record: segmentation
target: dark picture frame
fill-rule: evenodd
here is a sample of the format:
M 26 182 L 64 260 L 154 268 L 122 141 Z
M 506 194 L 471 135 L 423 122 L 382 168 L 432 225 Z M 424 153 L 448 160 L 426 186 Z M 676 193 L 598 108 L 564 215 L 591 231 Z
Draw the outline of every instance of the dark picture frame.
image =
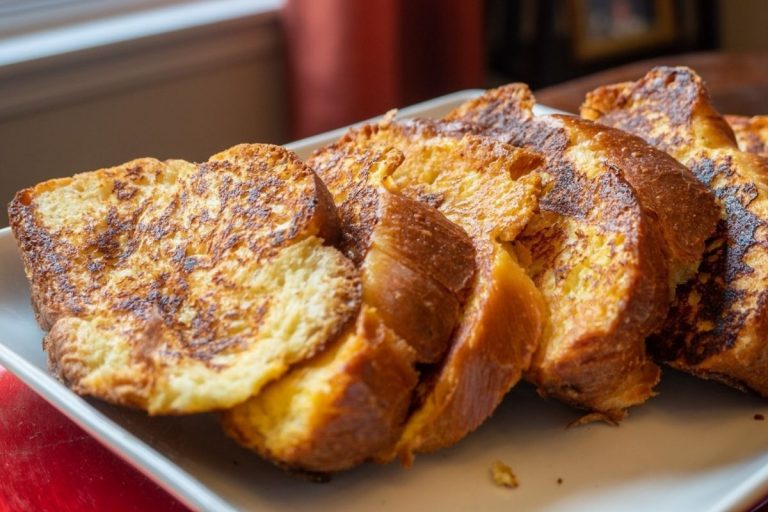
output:
M 674 2 L 670 0 L 570 0 L 569 4 L 572 44 L 575 60 L 583 62 L 615 58 L 623 54 L 645 51 L 673 43 L 676 39 Z

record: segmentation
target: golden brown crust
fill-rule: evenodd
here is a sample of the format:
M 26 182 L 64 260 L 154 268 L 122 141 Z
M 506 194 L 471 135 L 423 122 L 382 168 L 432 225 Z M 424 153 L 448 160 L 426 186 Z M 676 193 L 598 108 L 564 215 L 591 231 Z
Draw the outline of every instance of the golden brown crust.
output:
M 404 433 L 394 451 L 406 464 L 410 464 L 414 453 L 432 452 L 455 443 L 482 424 L 496 408 L 505 394 L 520 378 L 538 344 L 545 319 L 545 307 L 540 293 L 512 256 L 500 245 L 490 244 L 484 248 L 476 283 L 446 362 L 434 371 L 422 384 L 420 405 L 409 419 Z M 385 461 L 390 454 L 386 451 L 382 456 Z
M 195 412 L 223 408 L 244 400 L 292 364 L 312 356 L 341 331 L 357 311 L 361 296 L 358 272 L 338 251 L 321 245 L 320 234 L 333 238 L 338 227 L 334 204 L 318 177 L 291 153 L 274 145 L 241 145 L 200 164 L 142 159 L 116 167 L 45 182 L 18 193 L 8 209 L 42 327 L 51 329 L 44 342 L 51 369 L 77 391 L 117 403 L 141 407 L 155 414 Z M 304 273 L 325 272 L 325 297 L 306 291 L 306 307 L 326 318 L 308 318 L 308 327 L 286 332 L 292 343 L 278 356 L 264 339 L 266 331 L 283 329 L 291 291 L 267 284 L 269 273 L 291 268 L 296 259 L 296 280 Z M 268 352 L 272 359 L 259 359 Z
M 706 237 L 710 234 L 716 220 L 712 198 L 690 172 L 667 155 L 650 147 L 637 137 L 568 116 L 532 116 L 533 96 L 525 85 L 513 84 L 490 91 L 446 116 L 449 121 L 469 123 L 475 129 L 499 139 L 542 152 L 548 159 L 541 216 L 533 222 L 514 245 L 529 263 L 528 270 L 548 301 L 551 322 L 527 375 L 543 395 L 553 396 L 579 407 L 606 412 L 621 409 L 647 400 L 660 373 L 646 353 L 644 339 L 662 323 L 672 288 L 696 270 Z
M 733 132 L 723 118 L 714 108 L 700 79 L 692 70 L 682 67 L 672 68 L 663 66 L 655 68 L 639 81 L 608 85 L 588 93 L 580 112 L 582 117 L 641 137 L 653 146 L 676 157 L 682 148 L 690 147 L 698 136 L 692 128 L 695 122 L 701 122 L 703 131 L 699 136 L 714 147 L 736 147 L 736 141 Z
M 415 350 L 419 363 L 434 363 L 442 359 L 449 347 L 450 337 L 459 320 L 462 305 L 475 270 L 474 249 L 468 236 L 456 226 L 445 219 L 437 210 L 400 195 L 380 190 L 379 221 L 371 237 L 373 246 L 362 266 L 363 296 L 365 303 L 375 308 L 388 326 Z
M 698 276 L 679 288 L 663 330 L 649 343 L 656 357 L 680 369 L 751 389 L 768 396 L 768 346 L 765 342 L 768 324 L 768 292 L 764 289 L 768 278 L 768 159 L 739 151 L 731 129 L 714 108 L 702 80 L 691 69 L 660 67 L 653 70 L 636 82 L 598 89 L 589 94 L 581 113 L 599 122 L 636 133 L 670 154 L 689 167 L 699 180 L 712 190 L 723 217 L 708 244 Z
M 697 269 L 706 240 L 712 233 L 719 217 L 713 196 L 695 177 L 689 170 L 667 154 L 653 148 L 638 137 L 619 130 L 610 129 L 572 117 L 563 117 L 562 120 L 573 136 L 577 132 L 580 139 L 592 139 L 595 151 L 603 158 L 607 165 L 620 169 L 621 174 L 637 195 L 642 206 L 658 219 L 659 227 L 669 252 L 671 279 L 673 286 L 688 279 Z
M 527 175 L 540 164 L 540 157 L 485 138 L 462 134 L 462 126 L 421 120 L 394 121 L 390 118 L 377 125 L 369 125 L 349 132 L 339 142 L 316 153 L 311 161 L 321 176 L 333 175 L 338 165 L 361 147 L 382 151 L 392 146 L 403 152 L 405 160 L 385 182 L 387 188 L 432 205 L 472 236 L 476 252 L 477 272 L 463 312 L 462 320 L 445 361 L 432 371 L 420 387 L 420 398 L 397 446 L 380 454 L 382 461 L 399 454 L 407 463 L 415 452 L 429 451 L 452 444 L 474 429 L 491 414 L 509 388 L 519 380 L 521 372 L 528 364 L 543 324 L 544 310 L 539 293 L 501 243 L 513 240 L 536 211 L 539 189 L 538 176 Z
M 282 201 L 284 206 L 290 211 L 298 206 L 287 230 L 289 236 L 293 233 L 298 233 L 300 222 L 307 224 L 302 228 L 307 233 L 321 238 L 327 245 L 334 245 L 339 242 L 341 233 L 340 219 L 332 197 L 326 186 L 316 174 L 310 171 L 309 178 L 302 173 L 297 173 L 286 176 L 270 176 L 269 165 L 275 161 L 264 160 L 265 148 L 284 153 L 296 164 L 304 165 L 293 153 L 279 146 L 260 144 L 239 144 L 210 157 L 209 162 L 225 162 L 246 167 L 251 172 L 255 172 L 269 183 L 249 190 L 249 199 L 251 203 L 258 202 L 269 203 L 275 201 Z M 313 196 L 306 199 L 304 204 L 293 205 L 291 193 L 284 195 L 277 194 L 271 195 L 270 187 L 274 187 L 276 179 L 285 181 L 283 186 L 295 183 L 304 186 L 304 182 L 310 179 Z M 279 245 L 279 233 L 277 238 L 273 235 L 273 245 Z M 253 230 L 253 223 L 248 227 Z
M 389 147 L 382 151 L 373 151 L 366 148 L 359 148 L 355 153 L 348 156 L 339 155 L 336 160 L 320 163 L 310 160 L 308 163 L 319 176 L 328 189 L 332 200 L 336 205 L 341 222 L 341 247 L 344 253 L 358 265 L 362 263 L 372 244 L 373 231 L 380 219 L 378 209 L 381 193 L 381 182 L 384 177 L 391 174 L 403 161 L 403 154 Z
M 768 116 L 762 115 L 750 117 L 745 116 L 727 115 L 723 117 L 734 131 L 737 141 L 739 147 L 742 151 L 757 154 L 763 156 L 768 156 Z

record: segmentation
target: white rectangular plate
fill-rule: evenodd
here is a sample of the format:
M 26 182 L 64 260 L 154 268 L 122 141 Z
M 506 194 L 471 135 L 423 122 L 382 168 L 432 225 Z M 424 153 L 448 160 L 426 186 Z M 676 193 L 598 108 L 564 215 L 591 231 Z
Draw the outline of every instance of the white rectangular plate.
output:
M 521 384 L 513 390 L 490 421 L 453 448 L 428 456 L 419 456 L 412 470 L 404 470 L 395 463 L 387 466 L 367 465 L 337 476 L 328 485 L 313 484 L 285 474 L 221 435 L 213 415 L 179 418 L 149 418 L 143 414 L 77 396 L 48 374 L 41 346 L 43 332 L 37 327 L 30 304 L 28 287 L 10 230 L 0 230 L 0 362 L 85 430 L 193 509 L 218 511 L 237 510 L 293 511 L 302 509 L 344 511 L 377 510 L 410 511 L 503 510 L 598 511 L 633 510 L 678 511 L 683 510 L 716 511 L 745 509 L 768 493 L 768 422 L 754 421 L 755 413 L 768 414 L 766 401 L 665 369 L 658 397 L 631 411 L 630 417 L 617 428 L 601 424 L 565 429 L 580 413 L 553 402 L 540 399 L 529 385 Z M 403 115 L 438 116 L 479 92 L 464 91 L 402 110 Z M 506 462 L 517 475 L 521 486 L 513 491 L 492 485 L 489 469 L 496 459 Z M 336 139 L 341 133 L 337 131 L 288 145 L 302 156 L 318 146 Z

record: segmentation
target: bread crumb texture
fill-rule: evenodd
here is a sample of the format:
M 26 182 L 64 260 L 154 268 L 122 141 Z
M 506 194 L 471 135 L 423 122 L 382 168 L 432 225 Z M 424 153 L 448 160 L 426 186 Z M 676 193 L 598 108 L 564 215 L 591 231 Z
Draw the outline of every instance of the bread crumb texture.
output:
M 491 472 L 494 483 L 498 486 L 513 489 L 518 487 L 519 483 L 516 476 L 510 467 L 500 460 L 497 460 L 492 463 Z

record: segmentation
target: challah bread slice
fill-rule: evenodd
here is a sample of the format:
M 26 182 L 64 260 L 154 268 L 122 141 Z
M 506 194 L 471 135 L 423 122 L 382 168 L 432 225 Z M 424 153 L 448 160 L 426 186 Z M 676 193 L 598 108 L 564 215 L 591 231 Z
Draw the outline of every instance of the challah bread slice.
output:
M 746 152 L 768 157 L 768 116 L 764 115 L 752 116 L 752 117 L 732 115 L 725 115 L 725 119 L 733 130 L 740 150 Z
M 468 235 L 432 207 L 388 190 L 381 182 L 403 163 L 403 154 L 391 148 L 374 149 L 360 146 L 338 160 L 333 172 L 321 171 L 339 211 L 342 222 L 342 249 L 361 269 L 363 307 L 356 324 L 330 349 L 265 388 L 262 393 L 222 415 L 222 423 L 228 435 L 280 465 L 305 471 L 328 472 L 343 470 L 370 459 L 394 444 L 401 432 L 418 382 L 417 365 L 438 362 L 445 354 L 474 272 L 474 248 Z
M 202 164 L 141 159 L 119 166 L 46 182 L 18 193 L 9 208 L 11 223 L 32 288 L 32 296 L 42 328 L 50 330 L 44 341 L 51 370 L 78 393 L 147 410 L 151 414 L 182 414 L 229 408 L 244 401 L 293 366 L 319 353 L 344 329 L 358 311 L 361 297 L 359 272 L 341 252 L 323 244 L 339 237 L 339 221 L 329 193 L 314 173 L 287 150 L 270 145 L 241 145 L 219 154 Z
M 415 352 L 385 324 L 374 309 L 364 304 L 354 326 L 327 350 L 291 371 L 280 379 L 266 386 L 259 395 L 222 413 L 221 424 L 227 434 L 240 443 L 280 466 L 293 471 L 327 473 L 344 470 L 366 461 L 391 444 L 401 431 L 418 381 L 418 374 L 414 367 Z
M 703 81 L 693 70 L 683 67 L 657 67 L 637 81 L 603 87 L 589 93 L 581 110 L 583 117 L 636 134 L 683 163 L 712 191 L 719 207 L 720 219 L 715 232 L 708 242 L 698 275 L 677 289 L 677 295 L 663 329 L 650 340 L 649 346 L 658 359 L 678 368 L 703 377 L 715 379 L 768 396 L 768 193 L 768 160 L 761 156 L 740 151 L 731 129 L 712 104 Z
M 540 393 L 586 409 L 602 412 L 616 419 L 622 417 L 624 409 L 648 400 L 659 377 L 659 370 L 646 352 L 645 338 L 661 326 L 675 286 L 695 273 L 707 238 L 712 231 L 717 217 L 712 197 L 683 165 L 634 136 L 567 115 L 533 116 L 534 98 L 525 84 L 512 84 L 489 91 L 447 115 L 447 120 L 465 122 L 488 136 L 542 153 L 548 160 L 542 172 L 545 192 L 541 200 L 541 213 L 515 241 L 515 247 L 547 302 L 551 320 L 526 377 L 538 387 Z
M 539 293 L 508 251 L 505 243 L 514 239 L 537 210 L 539 176 L 530 173 L 542 162 L 537 155 L 479 137 L 452 132 L 440 124 L 416 120 L 397 122 L 390 117 L 381 123 L 351 130 L 338 142 L 315 153 L 309 162 L 333 192 L 336 177 L 347 175 L 358 148 L 384 149 L 392 146 L 403 152 L 405 159 L 384 182 L 387 188 L 435 207 L 469 234 L 475 249 L 476 274 L 472 283 L 447 355 L 438 365 L 426 368 L 412 413 L 397 444 L 379 455 L 379 460 L 389 460 L 398 454 L 408 464 L 414 453 L 431 451 L 453 444 L 482 423 L 493 411 L 507 391 L 519 380 L 522 370 L 527 367 L 545 321 L 545 310 Z M 454 270 L 438 265 L 443 271 L 439 280 L 449 289 Z

